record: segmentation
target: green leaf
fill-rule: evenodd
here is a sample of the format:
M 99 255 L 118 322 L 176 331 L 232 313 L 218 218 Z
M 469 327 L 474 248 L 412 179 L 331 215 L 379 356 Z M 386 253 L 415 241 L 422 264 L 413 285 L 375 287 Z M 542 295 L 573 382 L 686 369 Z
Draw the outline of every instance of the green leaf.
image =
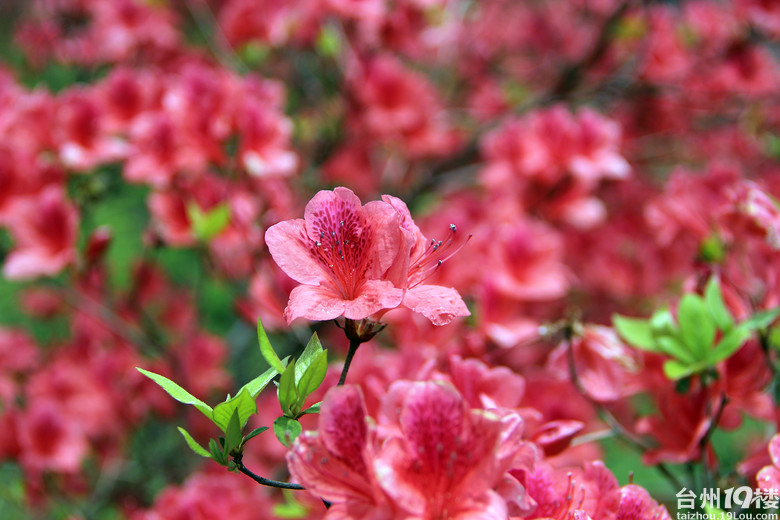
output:
M 205 212 L 194 202 L 190 202 L 187 206 L 187 215 L 191 224 L 193 233 L 197 239 L 204 242 L 208 242 L 223 231 L 227 227 L 230 222 L 230 209 L 227 203 L 222 203 Z
M 285 498 L 285 502 L 274 505 L 272 511 L 275 516 L 281 518 L 289 519 L 306 518 L 309 514 L 309 510 L 298 501 L 289 490 L 283 490 Z
M 680 360 L 685 363 L 692 363 L 696 361 L 693 355 L 683 343 L 676 336 L 663 336 L 656 339 L 659 348 L 658 351 L 672 357 Z
M 296 420 L 284 416 L 280 416 L 273 422 L 273 429 L 277 438 L 284 446 L 288 447 L 292 445 L 292 444 L 302 431 L 302 425 Z
M 302 406 L 307 396 L 319 388 L 325 377 L 327 370 L 327 351 L 322 351 L 311 363 L 297 386 L 299 398 L 299 408 Z
M 249 417 L 257 412 L 257 406 L 255 401 L 246 389 L 243 389 L 238 395 L 221 403 L 214 408 L 212 416 L 213 421 L 223 432 L 227 432 L 231 417 L 235 411 L 237 411 L 240 428 L 244 427 Z
M 314 332 L 310 339 L 302 354 L 296 362 L 295 369 L 295 380 L 297 386 L 298 384 L 314 359 L 323 351 L 320 341 L 316 332 Z
M 189 433 L 182 427 L 178 427 L 179 431 L 184 438 L 191 450 L 202 457 L 211 458 L 210 453 L 206 449 L 199 445 Z
M 258 376 L 243 386 L 238 393 L 246 389 L 254 400 L 259 394 L 279 372 L 273 367 L 271 367 L 262 374 Z
M 772 309 L 757 313 L 752 316 L 747 320 L 739 324 L 741 327 L 745 327 L 750 330 L 761 330 L 766 328 L 774 322 L 780 314 L 780 306 Z
M 654 340 L 649 320 L 625 317 L 617 314 L 613 314 L 612 319 L 614 327 L 622 338 L 631 345 L 643 350 L 654 351 L 658 350 Z
M 272 367 L 279 373 L 284 373 L 285 368 L 278 356 L 272 347 L 270 342 L 264 329 L 260 318 L 258 318 L 257 327 L 258 340 L 261 352 L 264 358 L 269 364 Z
M 226 433 L 226 452 L 230 453 L 242 443 L 242 427 L 239 420 L 238 410 L 236 407 L 233 412 L 229 421 Z
M 733 318 L 724 303 L 721 291 L 720 282 L 717 276 L 711 276 L 704 291 L 704 299 L 707 305 L 709 311 L 717 327 L 724 332 L 728 332 L 733 328 L 734 322 Z
M 227 466 L 227 455 L 222 449 L 219 444 L 216 440 L 212 438 L 209 442 L 209 447 L 211 454 L 212 459 L 224 466 Z
M 675 335 L 677 328 L 671 313 L 667 308 L 662 308 L 653 313 L 649 321 L 653 336 L 656 337 L 666 335 Z
M 750 336 L 751 331 L 742 325 L 740 325 L 723 336 L 711 353 L 709 359 L 710 365 L 713 365 L 729 357 L 741 347 Z
M 311 414 L 316 414 L 320 413 L 320 409 L 322 402 L 322 401 L 316 403 L 310 407 L 300 412 L 300 415 Z
M 716 332 L 714 323 L 701 297 L 692 293 L 683 295 L 678 308 L 678 321 L 681 337 L 688 349 L 693 353 L 696 360 L 706 360 L 712 347 Z
M 137 370 L 151 379 L 165 390 L 172 397 L 179 402 L 195 406 L 199 410 L 205 415 L 211 419 L 212 415 L 212 408 L 208 405 L 195 397 L 178 385 L 169 379 L 161 375 L 136 367 Z
M 341 39 L 338 31 L 333 27 L 329 25 L 325 25 L 321 29 L 316 41 L 316 49 L 318 54 L 323 57 L 334 57 L 339 55 L 341 51 Z
M 282 374 L 277 391 L 280 404 L 282 411 L 285 415 L 293 415 L 294 413 L 293 407 L 297 402 L 298 396 L 295 384 L 295 369 L 296 361 L 292 360 Z
M 244 443 L 248 442 L 251 439 L 269 429 L 268 427 L 260 427 L 251 431 L 244 439 Z
M 695 371 L 694 365 L 686 365 L 676 360 L 667 360 L 663 366 L 664 375 L 671 380 L 678 380 L 691 374 Z

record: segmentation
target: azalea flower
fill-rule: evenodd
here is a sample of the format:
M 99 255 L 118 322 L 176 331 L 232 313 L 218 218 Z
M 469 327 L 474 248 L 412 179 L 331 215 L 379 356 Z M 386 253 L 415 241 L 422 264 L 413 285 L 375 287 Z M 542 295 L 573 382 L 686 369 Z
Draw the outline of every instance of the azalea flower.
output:
M 498 415 L 482 410 L 472 410 L 454 387 L 445 383 L 400 381 L 392 385 L 382 402 L 384 428 L 376 428 L 368 416 L 362 394 L 356 386 L 337 387 L 329 391 L 322 406 L 318 431 L 306 432 L 298 438 L 286 458 L 293 478 L 315 494 L 331 502 L 326 518 L 357 519 L 411 519 L 465 518 L 507 519 L 506 503 L 494 489 L 500 483 L 521 445 L 522 421 L 517 414 Z
M 455 227 L 450 231 L 453 235 L 445 242 L 428 241 L 414 223 L 406 205 L 399 199 L 385 195 L 382 201 L 374 201 L 362 206 L 360 200 L 351 190 L 340 187 L 330 191 L 320 191 L 306 206 L 303 219 L 285 221 L 272 226 L 266 233 L 266 242 L 275 261 L 287 275 L 302 284 L 292 290 L 285 314 L 288 323 L 299 317 L 321 321 L 343 316 L 351 320 L 362 320 L 383 311 L 404 306 L 427 317 L 436 325 L 446 324 L 455 316 L 468 316 L 469 312 L 459 294 L 453 289 L 424 283 L 435 270 L 457 250 L 453 251 Z

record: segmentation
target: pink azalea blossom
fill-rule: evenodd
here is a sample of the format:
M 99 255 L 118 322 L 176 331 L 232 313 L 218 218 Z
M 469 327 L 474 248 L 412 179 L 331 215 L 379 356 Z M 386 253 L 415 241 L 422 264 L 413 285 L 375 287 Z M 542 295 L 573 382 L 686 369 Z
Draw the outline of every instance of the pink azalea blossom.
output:
M 285 313 L 288 323 L 299 317 L 315 320 L 327 320 L 341 316 L 354 320 L 364 319 L 380 311 L 395 308 L 402 305 L 424 315 L 436 325 L 447 324 L 454 316 L 466 316 L 470 313 L 455 289 L 423 284 L 429 275 L 449 257 L 452 238 L 445 244 L 425 239 L 413 221 L 405 204 L 395 197 L 384 196 L 382 201 L 374 201 L 362 206 L 352 191 L 345 188 L 337 188 L 333 191 L 320 191 L 306 206 L 304 219 L 285 221 L 272 226 L 266 233 L 266 241 L 273 258 L 286 274 L 302 284 L 293 290 Z
M 771 456 L 772 465 L 767 466 L 760 470 L 757 476 L 757 480 L 758 486 L 762 489 L 773 489 L 777 492 L 780 492 L 780 435 L 775 435 L 771 440 L 768 446 L 769 455 Z
M 456 289 L 425 283 L 434 271 L 459 250 L 454 248 L 458 243 L 456 235 L 458 229 L 452 224 L 450 228 L 450 235 L 446 240 L 427 239 L 414 222 L 405 203 L 396 197 L 385 195 L 381 198 L 396 210 L 401 219 L 401 229 L 406 245 L 399 250 L 399 257 L 391 269 L 390 277 L 396 285 L 405 289 L 402 305 L 425 316 L 435 325 L 443 325 L 448 323 L 455 317 L 469 316 L 470 313 Z
M 398 228 L 400 219 L 391 206 L 382 202 L 371 202 L 362 207 L 356 195 L 346 188 L 336 188 L 333 192 L 321 191 L 307 204 L 303 219 L 285 221 L 272 226 L 266 233 L 266 242 L 275 261 L 289 276 L 302 284 L 293 290 L 285 313 L 288 323 L 299 317 L 314 320 L 327 320 L 342 316 L 355 320 L 364 319 L 381 310 L 398 307 L 403 298 L 403 291 L 384 278 L 397 255 L 401 238 Z
M 368 424 L 365 406 L 361 392 L 354 386 L 332 388 L 323 401 L 318 432 L 306 432 L 299 437 L 286 459 L 293 479 L 332 504 L 328 512 L 327 518 L 368 518 L 373 519 L 392 518 L 391 510 L 373 472 L 375 430 Z
M 19 200 L 14 207 L 15 211 L 9 218 L 9 226 L 13 235 L 17 240 L 15 249 L 8 255 L 3 266 L 3 274 L 10 279 L 26 279 L 44 275 L 54 275 L 75 260 L 75 243 L 77 235 L 78 216 L 75 209 L 67 200 L 63 189 L 57 186 L 49 186 L 41 191 L 37 196 Z
M 522 421 L 517 414 L 496 415 L 482 410 L 471 410 L 463 398 L 451 385 L 438 382 L 418 382 L 398 381 L 384 397 L 382 406 L 387 424 L 379 431 L 368 420 L 361 392 L 355 387 L 349 386 L 331 389 L 323 403 L 318 432 L 304 432 L 286 458 L 293 477 L 309 490 L 333 503 L 325 517 L 346 519 L 381 518 L 431 520 L 445 518 L 498 520 L 507 518 L 506 502 L 492 489 L 498 486 L 521 444 Z

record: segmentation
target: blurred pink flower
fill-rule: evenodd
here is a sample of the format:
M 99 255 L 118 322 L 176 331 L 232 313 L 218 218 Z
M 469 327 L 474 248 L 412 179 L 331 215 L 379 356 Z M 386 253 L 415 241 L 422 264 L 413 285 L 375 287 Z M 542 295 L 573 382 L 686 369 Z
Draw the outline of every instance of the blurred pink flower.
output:
M 780 493 L 780 435 L 775 435 L 771 440 L 768 446 L 769 454 L 773 465 L 766 466 L 760 470 L 757 476 L 757 484 L 760 489 L 773 489 Z
M 8 217 L 9 227 L 16 241 L 16 247 L 7 257 L 3 266 L 3 275 L 10 279 L 26 279 L 44 275 L 53 275 L 74 261 L 78 219 L 77 211 L 67 200 L 63 189 L 57 186 L 45 187 L 36 197 L 22 198 L 15 203 L 13 214 Z

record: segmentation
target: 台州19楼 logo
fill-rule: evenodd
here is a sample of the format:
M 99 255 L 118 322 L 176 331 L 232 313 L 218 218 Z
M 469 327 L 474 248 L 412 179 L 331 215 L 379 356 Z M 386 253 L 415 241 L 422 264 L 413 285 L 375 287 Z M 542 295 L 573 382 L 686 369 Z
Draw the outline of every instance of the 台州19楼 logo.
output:
M 677 520 L 721 519 L 734 520 L 780 520 L 777 510 L 780 500 L 780 492 L 775 489 L 753 489 L 747 486 L 724 488 L 705 488 L 698 494 L 684 487 L 676 494 L 677 500 Z

